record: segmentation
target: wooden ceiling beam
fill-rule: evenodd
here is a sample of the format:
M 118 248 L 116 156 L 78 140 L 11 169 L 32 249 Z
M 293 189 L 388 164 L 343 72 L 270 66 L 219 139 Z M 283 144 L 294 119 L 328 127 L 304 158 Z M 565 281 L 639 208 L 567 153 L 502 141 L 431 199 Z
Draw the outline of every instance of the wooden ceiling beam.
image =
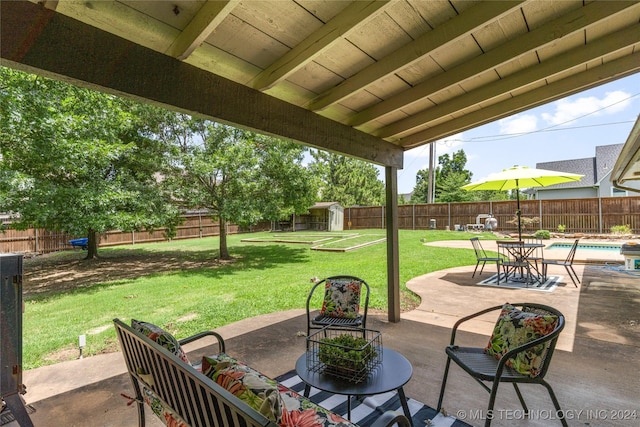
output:
M 640 43 L 640 24 L 636 24 L 626 29 L 599 39 L 559 56 L 489 84 L 484 85 L 466 94 L 462 97 L 458 97 L 396 122 L 377 130 L 373 134 L 382 138 L 390 138 L 394 136 L 428 124 L 432 120 L 461 111 L 480 103 L 485 103 L 495 98 L 502 96 L 528 84 L 543 80 L 562 72 L 582 65 L 606 55 L 636 45 Z
M 463 13 L 451 19 L 392 53 L 362 70 L 333 88 L 320 95 L 310 102 L 308 108 L 314 111 L 322 110 L 350 96 L 374 82 L 401 69 L 409 66 L 438 48 L 455 41 L 462 37 L 467 35 L 480 26 L 485 26 L 488 22 L 495 20 L 519 7 L 523 0 L 515 1 L 498 1 L 482 2 L 470 8 Z
M 511 40 L 479 56 L 461 64 L 441 74 L 428 79 L 408 90 L 391 97 L 356 114 L 349 120 L 348 124 L 356 127 L 395 111 L 458 84 L 464 80 L 501 65 L 525 54 L 554 42 L 558 39 L 585 29 L 630 7 L 639 5 L 636 0 L 627 2 L 593 2 L 579 9 L 574 10 L 519 37 Z
M 103 91 L 245 128 L 262 133 L 290 139 L 311 146 L 359 158 L 373 163 L 402 169 L 403 152 L 401 148 L 383 140 L 260 92 L 114 35 L 29 2 L 4 2 L 0 3 L 0 64 L 25 71 L 64 80 L 77 85 Z
M 239 0 L 208 0 L 201 8 L 185 28 L 173 42 L 165 53 L 175 58 L 182 60 L 186 59 L 194 50 L 200 46 L 241 1 Z
M 510 116 L 515 114 L 571 95 L 636 73 L 640 72 L 640 53 L 634 53 L 582 72 L 503 101 L 465 115 L 455 120 L 435 126 L 396 141 L 406 150 L 479 126 Z
M 389 4 L 389 0 L 377 0 L 369 2 L 359 1 L 353 2 L 337 15 L 268 67 L 252 80 L 249 85 L 258 90 L 267 90 L 297 71 L 314 58 L 318 56 L 331 47 L 335 41 L 346 36 L 356 27 L 365 23 L 374 17 Z

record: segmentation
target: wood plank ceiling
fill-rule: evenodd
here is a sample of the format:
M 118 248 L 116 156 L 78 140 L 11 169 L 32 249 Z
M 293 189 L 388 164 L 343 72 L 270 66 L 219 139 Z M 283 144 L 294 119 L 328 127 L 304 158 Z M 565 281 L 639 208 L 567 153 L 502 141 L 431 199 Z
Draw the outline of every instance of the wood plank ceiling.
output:
M 640 71 L 640 1 L 527 0 L 523 1 L 398 0 L 384 1 L 279 0 L 275 1 L 69 1 L 61 0 L 30 3 L 154 51 L 273 98 L 336 124 L 336 139 L 354 139 L 353 135 L 366 134 L 355 149 L 348 141 L 336 142 L 330 134 L 321 139 L 305 138 L 303 133 L 258 126 L 256 120 L 243 122 L 242 114 L 221 119 L 390 166 L 402 167 L 402 156 L 366 153 L 372 141 L 380 141 L 376 150 L 390 145 L 390 152 L 400 152 Z M 3 39 L 19 30 L 14 2 L 3 2 Z M 2 48 L 3 63 L 10 66 L 39 67 L 22 60 L 27 55 L 13 47 Z M 354 133 L 337 132 L 347 126 Z M 216 116 L 203 110 L 203 115 Z

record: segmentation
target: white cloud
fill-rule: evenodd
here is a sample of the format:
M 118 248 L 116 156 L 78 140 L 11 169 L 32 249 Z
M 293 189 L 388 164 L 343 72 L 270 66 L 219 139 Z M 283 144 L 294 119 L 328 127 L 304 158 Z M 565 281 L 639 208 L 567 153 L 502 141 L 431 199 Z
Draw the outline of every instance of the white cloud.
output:
M 537 130 L 537 116 L 529 114 L 525 114 L 523 115 L 517 115 L 502 119 L 498 121 L 500 128 L 500 134 L 518 134 L 532 132 Z
M 625 110 L 631 103 L 630 94 L 622 91 L 605 92 L 605 96 L 601 99 L 594 96 L 571 99 L 564 99 L 554 103 L 555 111 L 553 114 L 543 113 L 542 118 L 551 124 L 556 125 L 563 124 L 586 115 L 591 115 L 614 114 Z

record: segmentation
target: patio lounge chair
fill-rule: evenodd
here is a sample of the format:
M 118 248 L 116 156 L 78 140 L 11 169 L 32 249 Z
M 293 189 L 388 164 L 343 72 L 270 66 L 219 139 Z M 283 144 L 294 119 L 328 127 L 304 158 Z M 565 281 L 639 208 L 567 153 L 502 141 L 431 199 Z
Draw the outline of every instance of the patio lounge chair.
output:
M 447 359 L 437 409 L 438 413 L 441 409 L 450 365 L 452 360 L 482 386 L 490 395 L 487 414 L 492 414 L 499 385 L 502 382 L 509 382 L 513 384 L 517 396 L 525 412 L 529 412 L 517 383 L 530 383 L 543 385 L 547 390 L 558 414 L 564 414 L 551 387 L 544 379 L 550 363 L 559 335 L 565 324 L 564 317 L 559 311 L 544 305 L 528 303 L 507 304 L 491 307 L 460 319 L 453 327 L 449 346 L 446 347 Z M 501 311 L 487 348 L 461 347 L 455 343 L 457 329 L 462 323 L 493 311 Z M 492 418 L 487 416 L 484 427 L 490 426 Z M 521 336 L 529 336 L 529 342 L 522 342 Z M 563 426 L 568 426 L 563 416 L 559 418 Z M 491 383 L 489 387 L 485 382 Z
M 469 238 L 473 246 L 476 256 L 477 262 L 473 273 L 472 278 L 475 276 L 477 269 L 480 263 L 483 263 L 479 274 L 481 275 L 484 267 L 487 262 L 495 262 L 497 266 L 497 284 L 501 283 L 500 282 L 500 267 L 502 259 L 500 256 L 494 256 L 496 257 L 488 256 L 486 253 L 480 242 L 478 237 Z
M 564 266 L 575 287 L 577 287 L 577 283 L 580 283 L 578 276 L 572 266 L 575 255 L 579 241 L 579 239 L 576 239 L 573 244 L 566 259 L 564 261 L 560 260 L 542 260 L 542 266 L 543 270 L 542 272 L 545 282 L 547 278 L 547 270 L 549 265 L 559 265 Z
M 326 278 L 316 283 L 312 288 L 306 301 L 307 325 L 307 336 L 310 336 L 311 329 L 321 329 L 328 326 L 343 327 L 365 328 L 369 299 L 370 287 L 364 280 L 354 276 L 341 275 Z M 319 315 L 312 317 L 310 305 L 315 291 L 320 288 L 324 290 L 324 294 L 322 306 Z M 364 301 L 361 313 L 361 295 L 364 287 L 365 292 Z

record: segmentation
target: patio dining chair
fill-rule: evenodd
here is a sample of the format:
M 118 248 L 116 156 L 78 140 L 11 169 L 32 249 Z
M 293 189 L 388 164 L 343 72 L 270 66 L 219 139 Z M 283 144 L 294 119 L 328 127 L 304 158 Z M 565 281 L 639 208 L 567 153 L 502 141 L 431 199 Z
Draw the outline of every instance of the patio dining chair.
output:
M 368 308 L 370 288 L 364 280 L 354 276 L 340 275 L 326 278 L 316 283 L 312 288 L 306 301 L 307 327 L 307 336 L 310 336 L 311 329 L 321 329 L 326 327 L 351 328 L 365 328 Z M 316 290 L 322 290 L 324 294 L 319 314 L 312 316 L 311 304 Z M 360 304 L 363 291 L 364 289 L 364 304 Z
M 557 414 L 563 414 L 553 389 L 544 379 L 550 364 L 559 335 L 565 324 L 564 316 L 556 309 L 543 305 L 531 303 L 520 303 L 512 304 L 509 303 L 488 308 L 463 318 L 456 322 L 452 329 L 450 343 L 446 348 L 447 359 L 436 412 L 441 411 L 451 360 L 455 363 L 481 385 L 490 395 L 487 414 L 493 413 L 498 387 L 503 381 L 512 383 L 516 394 L 525 412 L 529 411 L 518 385 L 524 383 L 543 385 L 547 389 Z M 501 311 L 488 344 L 485 348 L 459 346 L 456 342 L 456 332 L 461 324 L 493 311 Z M 486 417 L 485 427 L 490 426 L 493 417 Z M 561 415 L 560 420 L 563 426 L 568 426 L 565 418 Z
M 498 247 L 499 255 L 501 258 L 500 267 L 503 269 L 505 282 L 509 282 L 511 276 L 514 281 L 524 281 L 528 286 L 531 276 L 531 266 L 524 257 L 524 241 L 505 241 L 503 242 L 498 242 Z
M 526 259 L 535 267 L 537 273 L 540 274 L 542 266 L 541 264 L 544 258 L 544 244 L 543 239 L 536 237 L 526 237 L 522 240 L 527 244 L 536 244 L 536 247 L 532 249 Z
M 575 287 L 578 287 L 576 283 L 580 283 L 579 278 L 574 269 L 572 265 L 575 255 L 579 241 L 580 240 L 576 238 L 570 250 L 568 255 L 565 260 L 550 260 L 552 259 L 542 261 L 542 270 L 543 277 L 546 282 L 547 278 L 547 270 L 549 265 L 559 265 L 564 266 Z
M 491 256 L 487 255 L 487 254 L 482 246 L 478 237 L 469 238 L 473 246 L 475 253 L 477 261 L 474 271 L 472 275 L 472 279 L 475 275 L 478 267 L 482 262 L 482 266 L 480 270 L 479 275 L 481 275 L 485 265 L 488 262 L 495 262 L 497 267 L 497 284 L 501 283 L 500 282 L 500 266 L 502 258 L 499 256 Z

